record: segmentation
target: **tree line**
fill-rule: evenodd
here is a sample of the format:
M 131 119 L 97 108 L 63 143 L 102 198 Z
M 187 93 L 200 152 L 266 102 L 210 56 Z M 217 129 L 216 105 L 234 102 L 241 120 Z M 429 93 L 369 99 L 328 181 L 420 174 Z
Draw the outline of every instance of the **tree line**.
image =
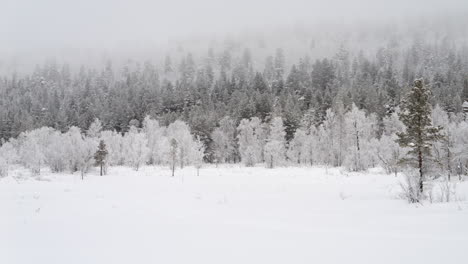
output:
M 432 106 L 438 105 L 447 112 L 456 115 L 461 113 L 463 100 L 468 100 L 468 54 L 467 49 L 452 47 L 446 39 L 433 44 L 415 38 L 414 43 L 406 48 L 397 42 L 390 41 L 371 55 L 343 47 L 339 49 L 333 57 L 313 60 L 306 55 L 298 61 L 288 61 L 283 49 L 278 49 L 262 61 L 253 60 L 252 52 L 247 48 L 241 51 L 229 49 L 216 51 L 209 49 L 206 55 L 196 58 L 188 53 L 175 63 L 169 55 L 162 63 L 130 63 L 122 68 L 116 70 L 110 61 L 104 69 L 93 69 L 82 67 L 78 72 L 72 72 L 69 66 L 50 62 L 38 67 L 32 74 L 5 76 L 0 79 L 0 138 L 7 140 L 12 137 L 16 138 L 23 132 L 46 126 L 65 133 L 73 126 L 86 131 L 97 117 L 102 122 L 104 129 L 124 133 L 128 132 L 131 126 L 141 128 L 145 117 L 149 115 L 165 126 L 177 120 L 182 120 L 188 124 L 192 133 L 201 139 L 206 147 L 206 161 L 214 162 L 213 131 L 219 127 L 224 117 L 229 116 L 237 127 L 243 119 L 259 118 L 261 122 L 270 122 L 274 116 L 281 116 L 286 130 L 286 141 L 290 142 L 305 115 L 317 127 L 324 123 L 327 110 L 343 107 L 343 111 L 351 110 L 353 104 L 368 115 L 374 114 L 378 124 L 378 137 L 383 134 L 383 120 L 397 110 L 403 96 L 417 77 L 422 77 L 434 95 L 430 101 Z

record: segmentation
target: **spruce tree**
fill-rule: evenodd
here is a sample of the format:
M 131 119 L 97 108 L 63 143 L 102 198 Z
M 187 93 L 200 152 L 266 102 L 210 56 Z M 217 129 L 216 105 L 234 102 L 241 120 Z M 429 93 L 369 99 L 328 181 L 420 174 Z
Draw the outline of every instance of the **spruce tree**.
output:
M 466 101 L 467 103 L 468 101 L 468 79 L 464 80 L 464 81 L 462 93 L 462 102 Z
M 416 161 L 416 166 L 419 170 L 419 178 L 418 182 L 419 186 L 419 190 L 422 194 L 423 190 L 424 173 L 423 169 L 428 161 L 428 159 L 431 155 L 431 149 L 432 143 L 439 140 L 443 137 L 440 132 L 443 127 L 436 127 L 432 126 L 431 115 L 431 106 L 429 101 L 431 94 L 430 90 L 424 87 L 422 78 L 414 81 L 414 86 L 410 91 L 402 103 L 402 110 L 399 114 L 399 118 L 406 127 L 406 131 L 404 132 L 397 133 L 398 138 L 397 141 L 401 147 L 407 147 L 411 149 L 408 153 L 413 157 L 412 161 Z
M 172 138 L 170 142 L 170 162 L 172 173 L 172 177 L 174 177 L 175 167 L 177 159 L 178 149 L 178 143 L 176 139 L 174 138 Z
M 101 140 L 99 144 L 98 149 L 94 156 L 95 161 L 98 166 L 100 166 L 100 176 L 104 176 L 102 175 L 106 172 L 104 170 L 104 166 L 108 152 L 105 144 L 104 140 Z

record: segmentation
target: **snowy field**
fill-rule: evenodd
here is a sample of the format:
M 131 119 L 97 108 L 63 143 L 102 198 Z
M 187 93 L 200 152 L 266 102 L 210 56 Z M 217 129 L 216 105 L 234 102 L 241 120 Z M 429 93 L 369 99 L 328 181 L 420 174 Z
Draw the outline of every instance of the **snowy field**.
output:
M 312 168 L 285 168 L 273 169 L 226 166 L 201 168 L 199 178 L 192 167 L 176 171 L 176 177 L 171 178 L 169 168 L 144 167 L 138 172 L 125 168 L 111 168 L 108 175 L 101 177 L 92 171 L 82 182 L 79 175 L 43 173 L 39 180 L 28 179 L 29 171 L 15 170 L 8 177 L 0 179 L 0 264 L 58 263 L 63 264 L 106 263 L 351 263 L 467 263 L 468 241 L 468 182 L 459 183 L 457 190 L 459 201 L 411 205 L 398 198 L 400 179 L 375 171 L 364 174 L 345 173 L 338 169 Z

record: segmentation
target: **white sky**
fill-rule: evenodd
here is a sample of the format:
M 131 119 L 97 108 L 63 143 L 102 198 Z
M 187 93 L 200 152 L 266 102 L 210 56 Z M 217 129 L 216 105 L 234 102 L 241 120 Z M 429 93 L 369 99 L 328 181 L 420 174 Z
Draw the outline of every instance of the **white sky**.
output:
M 147 46 L 159 43 L 166 43 L 169 38 L 191 36 L 199 34 L 223 33 L 250 28 L 258 28 L 302 22 L 313 23 L 314 21 L 325 20 L 347 23 L 347 21 L 381 19 L 394 19 L 404 17 L 439 14 L 449 14 L 453 12 L 465 12 L 468 16 L 468 0 L 296 0 L 277 1 L 273 0 L 152 0 L 0 0 L 0 59 L 10 56 L 35 56 L 62 49 L 69 49 L 117 50 L 123 47 Z

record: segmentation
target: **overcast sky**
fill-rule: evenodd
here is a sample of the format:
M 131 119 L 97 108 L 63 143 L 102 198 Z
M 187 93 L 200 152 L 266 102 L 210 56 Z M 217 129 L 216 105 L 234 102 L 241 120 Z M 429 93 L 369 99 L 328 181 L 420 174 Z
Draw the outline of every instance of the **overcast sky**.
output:
M 216 33 L 221 34 L 247 29 L 257 29 L 297 23 L 311 23 L 324 20 L 340 23 L 350 23 L 354 21 L 371 21 L 375 19 L 398 20 L 403 17 L 413 17 L 429 15 L 446 15 L 455 12 L 468 14 L 468 0 L 286 0 L 282 1 L 266 0 L 139 0 L 0 0 L 0 63 L 10 61 L 35 64 L 34 59 L 68 53 L 80 57 L 91 49 L 95 52 L 108 51 L 115 53 L 137 49 L 139 45 L 155 47 L 159 44 L 167 43 L 168 39 Z M 8 63 L 0 67 L 13 68 Z M 89 58 L 97 57 L 91 54 Z

